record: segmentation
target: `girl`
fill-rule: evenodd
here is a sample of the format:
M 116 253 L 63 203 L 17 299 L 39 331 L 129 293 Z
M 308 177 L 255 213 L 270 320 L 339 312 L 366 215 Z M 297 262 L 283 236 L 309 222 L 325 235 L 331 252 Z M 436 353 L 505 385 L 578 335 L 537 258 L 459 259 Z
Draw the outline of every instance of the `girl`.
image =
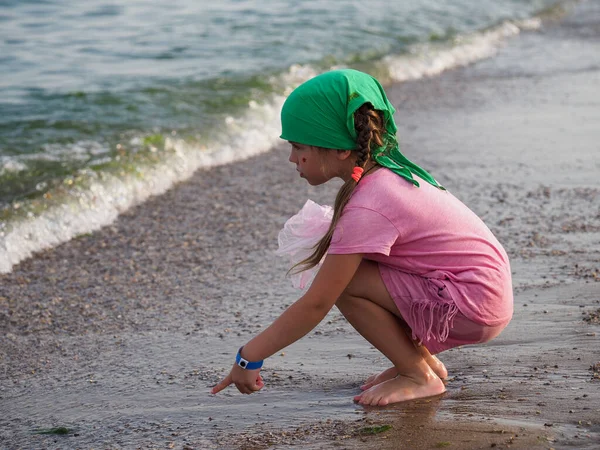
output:
M 368 379 L 354 400 L 364 405 L 382 405 L 441 394 L 445 391 L 446 368 L 435 354 L 460 345 L 486 342 L 497 336 L 511 319 L 513 301 L 509 260 L 503 248 L 482 221 L 424 170 L 405 158 L 398 149 L 393 108 L 377 80 L 367 74 L 353 70 L 339 70 L 322 74 L 302 84 L 287 99 L 282 110 L 282 138 L 291 143 L 290 161 L 310 185 L 320 185 L 337 176 L 345 181 L 336 198 L 331 227 L 299 269 L 311 268 L 324 261 L 308 291 L 285 311 L 273 324 L 240 348 L 229 375 L 212 389 L 213 395 L 233 383 L 241 393 L 251 394 L 265 385 L 259 373 L 264 359 L 301 338 L 315 327 L 335 304 L 355 329 L 392 362 L 391 368 Z

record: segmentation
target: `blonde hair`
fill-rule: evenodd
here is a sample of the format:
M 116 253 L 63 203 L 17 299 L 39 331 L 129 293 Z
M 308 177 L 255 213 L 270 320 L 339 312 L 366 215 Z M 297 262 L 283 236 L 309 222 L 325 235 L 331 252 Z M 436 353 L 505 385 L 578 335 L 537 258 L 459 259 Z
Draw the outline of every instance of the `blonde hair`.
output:
M 354 122 L 357 135 L 357 147 L 355 151 L 357 157 L 355 166 L 364 168 L 371 159 L 371 147 L 374 143 L 376 148 L 383 146 L 382 136 L 385 131 L 385 125 L 381 115 L 373 107 L 370 103 L 364 103 L 354 114 Z M 312 255 L 292 267 L 289 272 L 294 273 L 298 273 L 318 265 L 321 260 L 329 248 L 334 231 L 346 205 L 350 199 L 351 195 L 358 183 L 351 178 L 343 184 L 336 197 L 333 216 L 331 224 L 327 232 L 315 246 Z M 333 151 L 330 149 L 322 149 L 322 151 Z

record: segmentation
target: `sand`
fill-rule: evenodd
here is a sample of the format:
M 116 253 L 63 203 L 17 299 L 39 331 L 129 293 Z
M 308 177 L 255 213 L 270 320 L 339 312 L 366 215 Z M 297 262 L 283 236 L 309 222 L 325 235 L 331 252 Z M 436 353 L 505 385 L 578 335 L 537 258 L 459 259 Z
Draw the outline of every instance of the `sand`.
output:
M 515 290 L 515 318 L 501 336 L 487 345 L 457 348 L 440 355 L 450 373 L 445 396 L 382 408 L 364 408 L 351 403 L 361 381 L 388 363 L 333 310 L 310 335 L 267 360 L 263 374 L 267 387 L 257 395 L 243 396 L 231 388 L 214 397 L 208 391 L 230 369 L 236 349 L 264 327 L 300 295 L 285 277 L 286 263 L 274 255 L 277 233 L 287 218 L 299 210 L 307 198 L 331 204 L 339 183 L 310 188 L 287 161 L 286 145 L 238 164 L 198 172 L 192 179 L 122 215 L 113 225 L 34 256 L 0 277 L 0 448 L 176 448 L 181 449 L 244 448 L 374 448 L 407 449 L 452 448 L 592 449 L 600 446 L 600 145 L 600 4 L 584 1 L 559 22 L 547 22 L 541 32 L 525 33 L 509 42 L 497 57 L 432 78 L 387 87 L 396 108 L 403 151 L 421 164 L 484 219 L 506 248 L 511 259 Z M 35 433 L 53 427 L 67 427 L 65 435 Z

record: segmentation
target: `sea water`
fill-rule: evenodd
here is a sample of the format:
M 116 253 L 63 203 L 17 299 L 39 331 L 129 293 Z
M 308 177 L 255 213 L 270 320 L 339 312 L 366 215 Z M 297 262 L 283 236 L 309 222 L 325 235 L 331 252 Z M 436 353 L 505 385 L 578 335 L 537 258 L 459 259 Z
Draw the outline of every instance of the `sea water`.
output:
M 6 272 L 33 252 L 57 244 L 112 222 L 118 214 L 188 177 L 198 169 L 237 161 L 268 150 L 278 142 L 280 108 L 287 94 L 300 83 L 331 68 L 352 67 L 374 74 L 385 84 L 429 76 L 491 56 L 513 35 L 540 27 L 542 15 L 558 11 L 562 5 L 554 0 L 455 0 L 371 1 L 339 0 L 208 1 L 189 0 L 112 2 L 107 0 L 70 1 L 48 0 L 0 0 L 0 272 Z

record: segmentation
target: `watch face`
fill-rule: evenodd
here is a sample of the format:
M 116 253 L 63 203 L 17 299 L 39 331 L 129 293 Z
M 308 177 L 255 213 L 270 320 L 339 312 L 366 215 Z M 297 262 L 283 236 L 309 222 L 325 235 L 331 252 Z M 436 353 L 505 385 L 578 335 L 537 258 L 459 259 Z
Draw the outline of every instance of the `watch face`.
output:
M 239 365 L 243 368 L 247 367 L 246 366 L 246 361 L 241 360 Z

